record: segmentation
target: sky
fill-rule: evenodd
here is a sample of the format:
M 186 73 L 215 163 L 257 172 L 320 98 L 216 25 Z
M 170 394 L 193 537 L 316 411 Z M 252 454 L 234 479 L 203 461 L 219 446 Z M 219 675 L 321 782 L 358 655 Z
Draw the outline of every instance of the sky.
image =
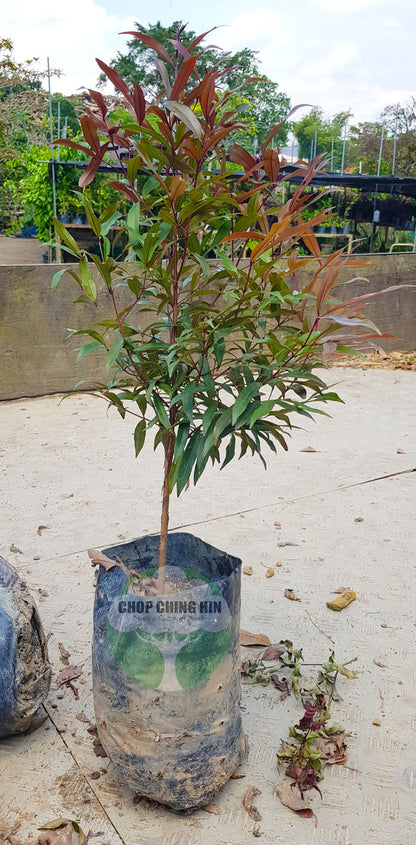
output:
M 305 103 L 322 108 L 327 118 L 340 111 L 349 110 L 353 113 L 352 124 L 367 120 L 377 120 L 386 104 L 405 103 L 416 91 L 416 0 L 256 0 L 215 0 L 199 3 L 194 0 L 160 0 L 153 5 L 142 0 L 74 0 L 35 0 L 19 0 L 3 4 L 0 36 L 12 38 L 16 59 L 20 61 L 38 55 L 43 68 L 49 56 L 51 67 L 61 68 L 63 76 L 52 79 L 52 90 L 66 94 L 75 93 L 80 87 L 95 88 L 98 74 L 95 56 L 108 63 L 119 52 L 125 52 L 128 37 L 118 33 L 135 29 L 136 21 L 144 26 L 159 21 L 166 26 L 178 19 L 188 23 L 190 28 L 200 34 L 213 26 L 221 27 L 208 37 L 208 42 L 233 52 L 244 47 L 257 51 L 261 71 L 279 84 L 280 90 L 289 96 L 292 104 Z M 308 112 L 306 108 L 299 112 L 299 118 Z

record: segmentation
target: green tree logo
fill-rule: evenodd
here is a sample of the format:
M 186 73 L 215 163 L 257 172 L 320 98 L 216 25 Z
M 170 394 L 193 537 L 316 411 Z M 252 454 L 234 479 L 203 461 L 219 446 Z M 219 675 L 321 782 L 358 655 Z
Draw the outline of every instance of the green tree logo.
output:
M 122 670 L 130 677 L 149 689 L 174 690 L 188 689 L 206 680 L 221 664 L 229 650 L 232 638 L 232 621 L 228 604 L 218 589 L 196 572 L 183 567 L 167 567 L 167 583 L 171 580 L 175 583 L 175 591 L 159 596 L 144 595 L 134 591 L 134 580 L 128 580 L 113 601 L 109 611 L 107 629 L 108 643 L 114 658 Z M 147 577 L 153 573 L 142 573 Z

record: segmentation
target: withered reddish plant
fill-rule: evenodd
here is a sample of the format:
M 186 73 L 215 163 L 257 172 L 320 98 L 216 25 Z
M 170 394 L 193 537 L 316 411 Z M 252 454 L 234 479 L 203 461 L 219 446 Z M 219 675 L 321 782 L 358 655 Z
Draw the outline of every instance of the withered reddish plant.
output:
M 97 218 L 85 196 L 85 211 L 100 244 L 100 256 L 83 251 L 60 223 L 55 223 L 64 247 L 79 261 L 78 269 L 69 271 L 82 290 L 80 298 L 101 305 L 106 298 L 114 309 L 111 321 L 98 319 L 80 333 L 88 338 L 78 357 L 99 349 L 106 355 L 109 383 L 97 385 L 97 392 L 121 413 L 137 415 L 134 437 L 136 455 L 140 453 L 148 433 L 155 433 L 155 446 L 163 444 L 164 466 L 158 589 L 164 589 L 170 494 L 176 486 L 178 496 L 192 478 L 197 483 L 209 460 L 224 467 L 238 453 L 258 454 L 264 464 L 263 449 L 286 448 L 293 415 L 323 413 L 316 405 L 340 399 L 314 371 L 321 363 L 323 350 L 361 346 L 379 333 L 358 311 L 369 296 L 342 302 L 333 295 L 340 270 L 352 263 L 342 250 L 323 257 L 311 228 L 324 220 L 328 211 L 319 212 L 306 223 L 301 214 L 313 201 L 307 187 L 321 166 L 319 159 L 294 171 L 300 182 L 286 203 L 280 200 L 285 176 L 278 151 L 270 146 L 281 124 L 272 127 L 257 159 L 236 143 L 225 153 L 231 135 L 245 126 L 239 112 L 231 109 L 234 93 L 222 88 L 221 75 L 214 67 L 201 78 L 197 70 L 203 35 L 185 47 L 179 30 L 174 41 L 176 56 L 172 60 L 163 46 L 142 32 L 131 33 L 154 49 L 162 86 L 156 102 L 148 102 L 137 82 L 130 89 L 120 75 L 101 61 L 97 63 L 124 99 L 125 115 L 114 123 L 101 93 L 89 91 L 94 105 L 80 121 L 86 144 L 62 141 L 90 157 L 79 183 L 85 189 L 110 152 L 117 157 L 121 178 L 111 184 L 132 204 L 124 228 L 127 244 L 123 262 L 116 262 L 110 253 L 109 228 L 119 219 L 116 205 Z M 296 278 L 297 269 L 315 259 L 310 281 L 301 289 Z M 306 246 L 311 256 L 299 256 L 299 245 Z M 55 290 L 63 269 L 53 279 Z

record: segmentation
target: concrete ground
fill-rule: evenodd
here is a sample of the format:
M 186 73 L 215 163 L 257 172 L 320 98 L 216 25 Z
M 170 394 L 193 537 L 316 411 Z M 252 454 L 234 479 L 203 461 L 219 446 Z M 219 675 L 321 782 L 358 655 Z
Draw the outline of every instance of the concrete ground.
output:
M 336 369 L 328 374 L 347 404 L 330 407 L 331 415 L 294 433 L 289 452 L 269 457 L 267 473 L 256 459 L 246 458 L 222 470 L 208 470 L 197 486 L 172 502 L 171 530 L 184 526 L 205 540 L 240 557 L 254 572 L 242 578 L 242 628 L 269 636 L 272 643 L 289 637 L 303 651 L 306 664 L 324 661 L 333 648 L 339 662 L 353 661 L 358 677 L 350 682 L 342 677 L 338 686 L 343 700 L 332 705 L 332 716 L 349 731 L 346 765 L 327 767 L 321 785 L 323 798 L 312 797 L 316 818 L 303 819 L 282 805 L 272 790 L 278 779 L 276 753 L 289 728 L 301 716 L 301 707 L 292 697 L 282 702 L 276 688 L 243 685 L 243 717 L 250 746 L 247 761 L 209 808 L 181 817 L 139 798 L 118 780 L 109 759 L 95 756 L 89 726 L 93 721 L 90 653 L 94 573 L 85 552 L 158 530 L 162 456 L 149 445 L 137 463 L 134 459 L 130 422 L 107 410 L 103 401 L 85 395 L 62 401 L 56 396 L 0 404 L 0 454 L 2 525 L 0 554 L 16 565 L 35 595 L 48 637 L 54 677 L 46 707 L 48 718 L 36 732 L 0 743 L 0 840 L 24 844 L 36 840 L 38 826 L 59 816 L 76 820 L 97 845 L 242 845 L 258 837 L 261 842 L 298 845 L 416 845 L 416 715 L 414 529 L 416 466 L 416 401 L 414 371 Z M 56 677 L 62 666 L 58 642 L 68 650 L 70 662 L 83 668 L 76 682 L 78 700 L 71 688 L 57 688 Z M 358 599 L 340 614 L 325 606 L 340 585 L 354 589 Z M 262 790 L 255 800 L 262 819 L 254 823 L 241 804 L 248 785 Z M 292 588 L 301 601 L 288 601 L 284 589 Z M 266 570 L 280 561 L 273 578 L 266 578 Z M 316 669 L 305 666 L 304 675 L 313 678 Z

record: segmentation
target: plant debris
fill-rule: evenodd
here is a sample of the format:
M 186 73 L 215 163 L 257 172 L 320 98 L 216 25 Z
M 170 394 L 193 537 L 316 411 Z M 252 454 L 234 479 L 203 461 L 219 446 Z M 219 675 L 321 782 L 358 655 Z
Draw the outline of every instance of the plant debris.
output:
M 339 367 L 348 367 L 364 369 L 371 368 L 382 368 L 391 370 L 395 370 L 399 369 L 416 371 L 416 351 L 404 351 L 398 350 L 386 353 L 379 347 L 377 351 L 370 352 L 359 357 L 355 355 L 351 356 L 344 356 L 330 362 L 330 366 Z
M 40 536 L 41 536 L 43 531 L 45 530 L 49 530 L 50 528 L 50 526 L 44 525 L 39 525 L 36 533 Z
M 278 541 L 277 546 L 281 548 L 285 547 L 294 546 L 299 546 L 299 544 L 294 542 L 288 541 L 282 541 L 284 542 L 279 542 Z
M 297 597 L 296 596 L 294 590 L 290 588 L 286 588 L 284 592 L 284 596 L 288 599 L 292 601 L 301 601 L 301 599 Z
M 356 600 L 356 595 L 354 591 L 350 590 L 344 590 L 337 599 L 327 602 L 327 607 L 334 611 L 340 611 Z
M 315 815 L 311 807 L 309 807 L 305 799 L 300 796 L 299 792 L 296 792 L 288 781 L 282 780 L 274 785 L 274 791 L 277 796 L 283 805 L 289 808 L 301 817 L 310 818 Z
M 70 653 L 64 646 L 61 642 L 58 643 L 58 647 L 60 654 L 60 658 L 66 667 L 67 666 L 69 665 L 69 661 Z
M 65 684 L 80 677 L 83 671 L 82 667 L 71 664 L 60 670 L 57 676 L 56 681 L 57 688 L 58 688 Z
M 266 571 L 265 576 L 266 574 L 266 578 L 270 578 L 274 576 L 275 572 L 273 568 L 268 568 Z
M 264 634 L 255 634 L 241 629 L 240 634 L 240 645 L 249 647 L 254 646 L 266 646 L 270 645 L 270 640 L 268 636 Z
M 243 569 L 243 573 L 250 576 L 252 575 L 253 569 L 251 565 L 249 566 L 244 566 Z
M 21 550 L 13 543 L 12 543 L 9 548 L 12 553 L 17 554 L 23 554 L 22 550 Z
M 77 821 L 60 818 L 47 823 L 38 829 L 42 831 L 49 831 L 45 834 L 41 834 L 38 838 L 36 845 L 85 845 L 88 840 Z
M 261 794 L 261 790 L 254 786 L 249 786 L 246 790 L 243 797 L 242 803 L 249 816 L 256 821 L 261 821 L 261 815 L 258 809 L 252 802 L 254 797 Z

